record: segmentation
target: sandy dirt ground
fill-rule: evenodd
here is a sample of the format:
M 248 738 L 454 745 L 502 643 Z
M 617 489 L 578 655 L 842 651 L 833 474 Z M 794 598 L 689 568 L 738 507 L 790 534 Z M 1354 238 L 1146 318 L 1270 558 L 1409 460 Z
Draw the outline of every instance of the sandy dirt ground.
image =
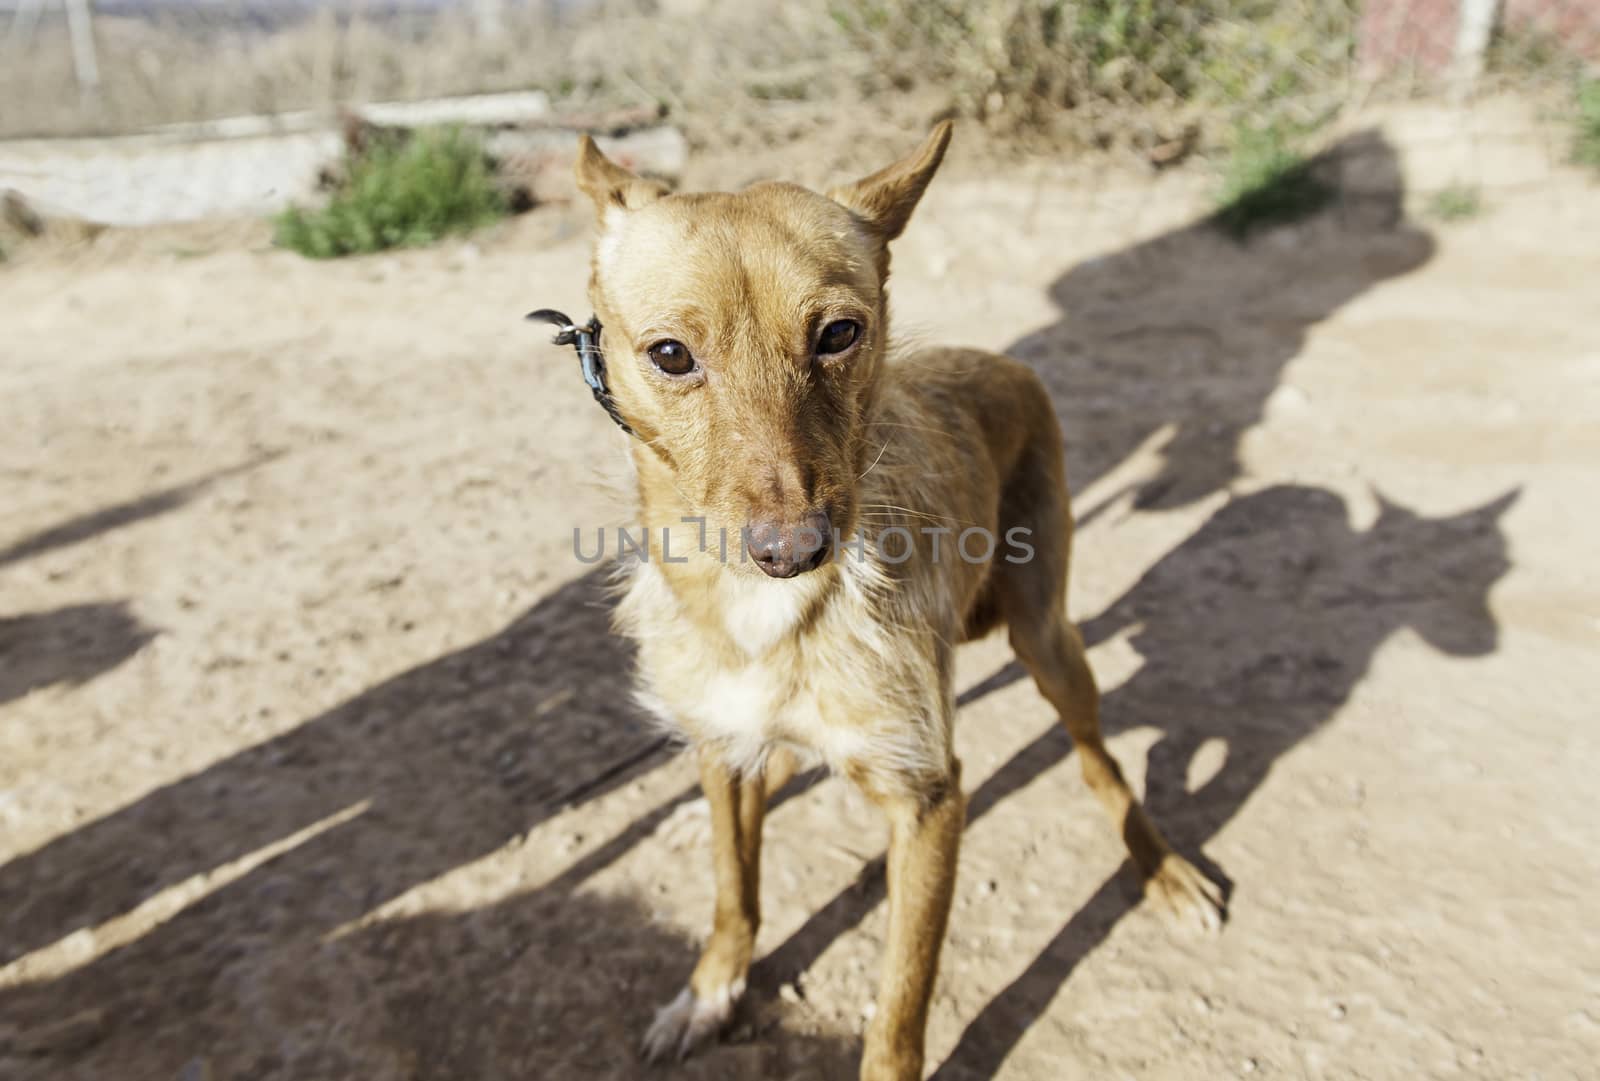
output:
M 727 1042 L 669 1071 L 644 1070 L 634 1048 L 654 1009 L 685 980 L 710 914 L 710 873 L 692 763 L 663 745 L 627 700 L 628 650 L 609 636 L 599 573 L 573 558 L 572 529 L 628 523 L 623 438 L 588 398 L 571 359 L 518 317 L 542 304 L 585 313 L 586 218 L 548 210 L 441 249 L 317 265 L 265 248 L 258 232 L 111 234 L 0 266 L 0 1078 L 10 1079 L 829 1079 L 853 1076 L 884 933 L 881 822 L 841 780 L 797 784 L 769 819 L 760 964 Z M 998 638 L 963 649 L 958 743 L 972 802 L 951 929 L 929 1029 L 929 1072 L 944 1080 L 1600 1077 L 1600 822 L 1595 818 L 1600 584 L 1594 568 L 1600 440 L 1600 190 L 1560 171 L 1492 193 L 1486 216 L 1446 228 L 1411 216 L 1391 147 L 1360 136 L 1367 184 L 1321 217 L 1238 246 L 1193 222 L 1199 192 L 1192 180 L 941 177 L 897 253 L 895 297 L 902 332 L 1013 351 L 1041 371 L 1062 415 L 1082 526 L 1072 600 L 1104 687 L 1111 744 L 1172 839 L 1231 886 L 1232 922 L 1214 939 L 1177 935 L 1147 910 L 1061 732 Z

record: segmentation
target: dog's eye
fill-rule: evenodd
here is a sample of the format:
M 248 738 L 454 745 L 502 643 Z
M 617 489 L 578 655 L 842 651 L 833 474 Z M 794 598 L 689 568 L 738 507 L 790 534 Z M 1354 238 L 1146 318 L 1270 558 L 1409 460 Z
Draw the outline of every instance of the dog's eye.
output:
M 835 355 L 843 352 L 856 342 L 861 329 L 860 324 L 852 320 L 835 320 L 826 326 L 819 337 L 816 349 L 817 356 Z
M 663 372 L 670 375 L 686 375 L 695 369 L 696 362 L 686 345 L 676 340 L 665 340 L 648 347 L 647 354 L 654 365 Z

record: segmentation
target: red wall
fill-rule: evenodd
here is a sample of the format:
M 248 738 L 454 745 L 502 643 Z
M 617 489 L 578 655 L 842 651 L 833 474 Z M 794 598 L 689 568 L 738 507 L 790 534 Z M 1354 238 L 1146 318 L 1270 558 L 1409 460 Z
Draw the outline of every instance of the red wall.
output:
M 1459 0 L 1368 0 L 1362 7 L 1358 28 L 1358 54 L 1365 69 L 1376 74 L 1387 74 L 1412 68 L 1423 73 L 1438 73 L 1447 69 L 1453 57 L 1459 20 Z M 1502 0 L 1499 25 L 1503 31 L 1548 33 L 1570 51 L 1593 60 L 1600 60 L 1600 0 Z
M 1600 60 L 1600 0 L 1503 0 L 1502 25 L 1508 30 L 1528 30 L 1550 34 L 1558 39 L 1566 49 L 1593 60 Z
M 1386 74 L 1412 67 L 1424 72 L 1438 72 L 1446 68 L 1453 57 L 1459 18 L 1458 0 L 1370 0 L 1363 5 L 1358 27 L 1358 54 L 1363 66 L 1376 73 Z

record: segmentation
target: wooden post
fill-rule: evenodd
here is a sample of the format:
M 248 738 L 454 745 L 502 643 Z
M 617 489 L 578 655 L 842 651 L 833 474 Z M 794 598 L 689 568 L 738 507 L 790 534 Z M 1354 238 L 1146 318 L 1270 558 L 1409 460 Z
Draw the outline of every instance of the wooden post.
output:
M 1458 25 L 1452 67 L 1453 91 L 1458 97 L 1470 94 L 1484 70 L 1486 54 L 1499 12 L 1500 0 L 1461 0 L 1458 15 Z
M 504 0 L 474 0 L 474 22 L 477 35 L 485 39 L 499 36 L 504 31 Z
M 75 69 L 81 92 L 85 97 L 93 96 L 98 90 L 100 79 L 93 33 L 92 16 L 89 0 L 64 0 Z
M 32 35 L 45 0 L 21 0 L 8 29 L 6 43 L 8 47 L 26 48 L 31 42 Z

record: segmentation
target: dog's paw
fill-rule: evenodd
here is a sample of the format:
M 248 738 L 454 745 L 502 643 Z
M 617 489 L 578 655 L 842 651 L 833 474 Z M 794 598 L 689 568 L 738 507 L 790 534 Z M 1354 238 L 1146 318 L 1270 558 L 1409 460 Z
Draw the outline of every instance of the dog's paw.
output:
M 1156 873 L 1147 880 L 1145 887 L 1146 893 L 1175 927 L 1208 934 L 1220 931 L 1225 917 L 1225 899 L 1222 889 L 1186 859 L 1170 853 L 1162 862 Z
M 646 1060 L 656 1064 L 672 1057 L 681 1062 L 698 1048 L 720 1034 L 731 1018 L 735 1007 L 745 988 L 744 980 L 722 987 L 716 994 L 701 998 L 688 986 L 672 1001 L 658 1011 L 642 1042 L 641 1053 Z

